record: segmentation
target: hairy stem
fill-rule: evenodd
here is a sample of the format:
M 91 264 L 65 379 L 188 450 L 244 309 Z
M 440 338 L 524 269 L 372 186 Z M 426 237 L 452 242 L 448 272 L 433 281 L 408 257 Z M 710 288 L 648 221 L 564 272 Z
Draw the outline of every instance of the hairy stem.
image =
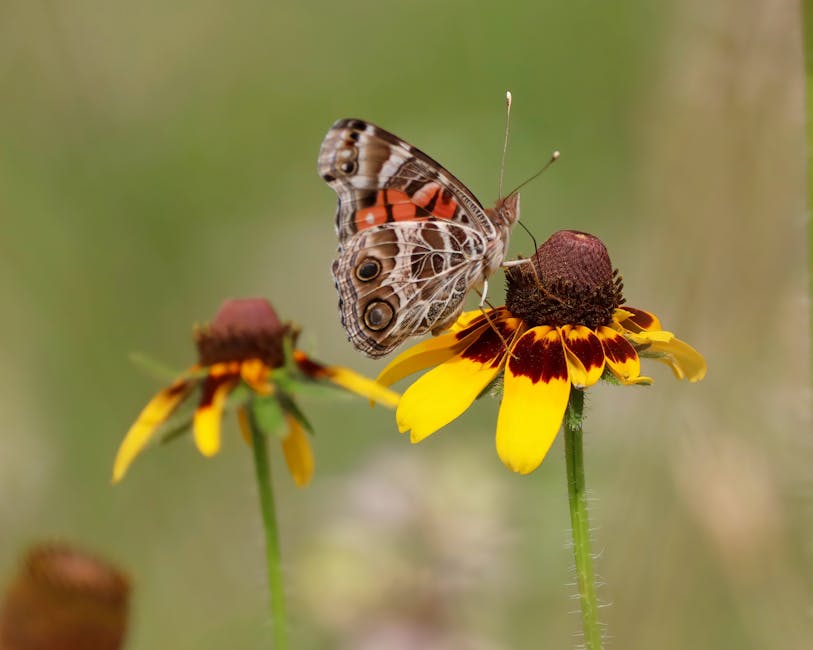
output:
M 602 650 L 602 636 L 598 618 L 595 578 L 590 547 L 590 533 L 585 486 L 585 478 L 582 423 L 583 419 L 584 393 L 575 387 L 571 391 L 565 421 L 565 448 L 569 502 L 574 552 L 583 628 L 585 650 Z
M 287 650 L 288 646 L 286 613 L 284 589 L 281 567 L 281 556 L 277 523 L 266 437 L 258 426 L 252 413 L 249 418 L 255 469 L 266 542 L 267 579 L 270 593 L 270 604 L 275 650 Z

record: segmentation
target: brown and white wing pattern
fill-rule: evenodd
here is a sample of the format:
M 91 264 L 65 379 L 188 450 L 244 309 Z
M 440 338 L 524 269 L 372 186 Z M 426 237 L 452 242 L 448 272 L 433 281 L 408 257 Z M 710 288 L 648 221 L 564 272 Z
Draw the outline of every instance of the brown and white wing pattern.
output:
M 482 278 L 482 262 L 486 241 L 481 234 L 469 227 L 442 221 L 430 221 L 416 224 L 384 224 L 365 230 L 350 240 L 333 265 L 342 323 L 352 344 L 368 356 L 379 357 L 387 354 L 409 337 L 442 330 L 452 323 L 460 313 L 468 290 Z
M 353 346 L 371 357 L 384 356 L 409 337 L 440 331 L 452 323 L 462 310 L 467 291 L 490 275 L 504 258 L 510 227 L 518 216 L 515 196 L 500 201 L 494 209 L 487 210 L 461 182 L 426 154 L 379 127 L 355 118 L 336 121 L 324 139 L 317 164 L 320 175 L 338 194 L 336 226 L 339 245 L 333 273 L 338 293 L 342 323 Z
M 380 224 L 431 218 L 451 220 L 479 230 L 489 239 L 497 235 L 495 228 L 479 201 L 459 180 L 426 154 L 380 127 L 357 119 L 341 119 L 333 125 L 323 141 L 318 160 L 318 172 L 338 195 L 336 227 L 340 245 L 361 230 Z

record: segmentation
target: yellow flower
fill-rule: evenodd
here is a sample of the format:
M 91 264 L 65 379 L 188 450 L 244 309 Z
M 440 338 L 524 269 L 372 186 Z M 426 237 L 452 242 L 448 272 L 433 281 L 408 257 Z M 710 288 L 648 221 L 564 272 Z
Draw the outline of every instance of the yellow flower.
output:
M 290 394 L 304 381 L 325 381 L 392 407 L 398 402 L 398 395 L 384 387 L 345 368 L 324 365 L 313 360 L 300 350 L 293 350 L 286 364 L 286 348 L 293 345 L 296 335 L 289 325 L 282 324 L 268 301 L 261 299 L 226 300 L 211 324 L 197 329 L 195 338 L 200 360 L 167 387 L 157 393 L 143 409 L 127 433 L 118 450 L 113 466 L 113 483 L 120 481 L 137 455 L 141 453 L 159 429 L 193 393 L 197 394 L 197 405 L 191 422 L 196 446 L 202 455 L 209 457 L 218 453 L 221 445 L 221 419 L 229 397 L 236 401 L 237 419 L 245 441 L 251 442 L 250 428 L 252 421 L 266 433 L 272 433 L 284 422 L 286 426 L 281 442 L 288 468 L 296 484 L 303 487 L 311 480 L 314 467 L 313 455 L 306 432 L 310 427 Z
M 395 414 L 400 432 L 411 431 L 411 442 L 417 443 L 457 418 L 491 385 L 502 379 L 502 399 L 497 423 L 496 446 L 500 458 L 511 469 L 524 475 L 539 467 L 560 428 L 572 387 L 583 389 L 603 378 L 626 385 L 649 384 L 651 379 L 640 375 L 640 357 L 651 357 L 668 365 L 677 378 L 695 382 L 706 376 L 706 362 L 696 350 L 663 329 L 656 315 L 623 305 L 622 283 L 612 266 L 604 244 L 594 236 L 574 231 L 560 231 L 545 242 L 527 264 L 516 266 L 507 272 L 506 306 L 464 313 L 448 332 L 410 348 L 393 360 L 377 378 L 386 386 L 414 373 L 436 365 L 405 390 Z

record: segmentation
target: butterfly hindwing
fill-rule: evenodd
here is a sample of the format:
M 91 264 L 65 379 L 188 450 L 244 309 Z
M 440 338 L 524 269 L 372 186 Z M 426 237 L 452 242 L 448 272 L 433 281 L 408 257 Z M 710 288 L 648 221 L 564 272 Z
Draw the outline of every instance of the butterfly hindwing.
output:
M 486 242 L 482 235 L 466 226 L 435 220 L 423 222 L 379 225 L 360 231 L 343 249 L 333 266 L 343 324 L 350 340 L 356 348 L 373 357 L 383 356 L 402 343 L 406 338 L 443 329 L 454 322 L 462 309 L 466 292 L 482 275 L 482 260 Z

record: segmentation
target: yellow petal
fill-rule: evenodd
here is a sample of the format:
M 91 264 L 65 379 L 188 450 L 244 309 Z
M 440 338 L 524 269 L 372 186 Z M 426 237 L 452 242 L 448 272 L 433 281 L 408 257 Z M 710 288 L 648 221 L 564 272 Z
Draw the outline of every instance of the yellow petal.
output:
M 667 342 L 655 341 L 644 351 L 644 355 L 656 354 L 655 359 L 669 365 L 677 379 L 686 379 L 691 382 L 696 382 L 704 379 L 707 369 L 707 365 L 703 356 L 691 346 L 680 339 L 673 338 Z
M 240 363 L 240 373 L 242 378 L 254 392 L 260 395 L 269 395 L 273 392 L 273 388 L 268 380 L 270 373 L 270 369 L 261 359 L 249 359 Z
M 207 458 L 219 453 L 222 412 L 227 397 L 237 384 L 239 380 L 237 376 L 231 375 L 220 375 L 216 377 L 208 376 L 204 382 L 201 402 L 195 412 L 193 422 L 194 439 L 199 452 Z
M 602 326 L 595 331 L 602 343 L 606 358 L 606 364 L 614 375 L 624 384 L 649 383 L 648 377 L 639 382 L 640 370 L 640 362 L 637 352 L 622 334 L 608 327 Z
M 349 369 L 337 366 L 329 367 L 330 373 L 327 378 L 331 382 L 347 390 L 367 398 L 373 402 L 380 403 L 390 408 L 395 408 L 400 398 L 399 394 L 389 389 L 377 382 L 367 378 Z
M 496 446 L 499 457 L 510 469 L 521 474 L 528 474 L 537 468 L 547 453 L 560 428 L 570 394 L 570 382 L 568 376 L 568 365 L 560 336 L 556 329 L 542 326 L 530 330 L 521 336 L 514 346 L 506 367 L 502 402 L 497 423 Z
M 578 387 L 587 387 L 593 385 L 601 378 L 605 364 L 605 355 L 601 342 L 596 334 L 584 325 L 578 326 L 566 325 L 561 328 L 560 332 L 564 345 L 569 368 L 569 375 L 571 383 Z
M 452 421 L 464 412 L 498 373 L 506 356 L 505 346 L 496 331 L 486 325 L 468 346 L 457 355 L 425 374 L 409 387 L 402 397 L 396 412 L 396 420 L 401 433 L 411 430 L 411 442 L 417 443 Z M 496 325 L 503 337 L 510 344 L 520 330 L 521 323 L 520 319 L 506 319 Z
M 648 347 L 650 343 L 655 342 L 667 343 L 675 338 L 673 333 L 668 331 L 648 331 L 634 332 L 622 328 L 618 326 L 618 331 L 621 331 L 625 338 L 636 346 L 644 347 Z
M 417 344 L 401 353 L 384 368 L 377 378 L 378 382 L 386 386 L 392 385 L 405 377 L 425 369 L 439 364 L 454 356 L 476 339 L 482 331 L 490 326 L 484 321 L 479 327 L 473 330 L 469 328 L 462 328 L 454 332 L 440 335 Z
M 310 482 L 314 472 L 315 461 L 307 434 L 295 417 L 286 414 L 286 419 L 290 430 L 282 442 L 282 446 L 287 465 L 295 484 L 299 487 L 304 487 Z
M 454 324 L 449 328 L 448 332 L 456 332 L 469 328 L 474 325 L 487 324 L 482 309 L 477 309 L 462 313 Z M 509 315 L 508 310 L 504 307 L 500 307 L 495 309 L 485 309 L 492 322 L 503 319 Z
M 320 363 L 310 358 L 301 350 L 294 350 L 294 361 L 304 374 L 314 379 L 324 379 L 354 393 L 393 408 L 398 404 L 399 394 L 390 390 L 376 381 L 367 378 L 349 369 L 339 366 L 328 366 Z
M 198 382 L 182 378 L 154 396 L 143 409 L 125 436 L 119 447 L 114 461 L 112 481 L 115 484 L 121 480 L 132 462 L 145 447 L 159 425 L 163 423 L 189 394 Z

